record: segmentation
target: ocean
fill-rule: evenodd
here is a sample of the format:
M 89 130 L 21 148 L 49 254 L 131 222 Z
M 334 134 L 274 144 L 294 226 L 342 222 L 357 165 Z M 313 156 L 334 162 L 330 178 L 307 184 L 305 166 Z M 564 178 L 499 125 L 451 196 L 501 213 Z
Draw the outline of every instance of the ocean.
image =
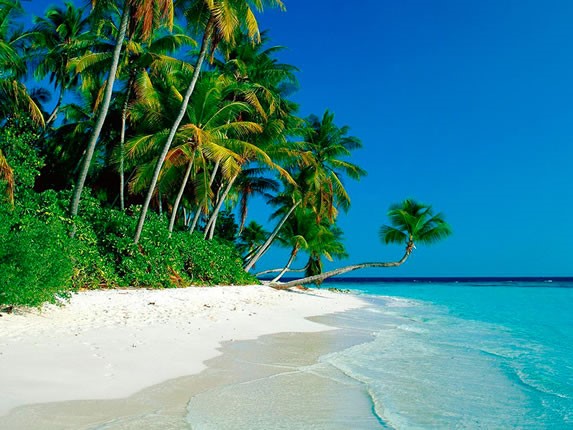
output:
M 375 429 L 573 429 L 573 279 L 347 279 L 326 282 L 322 288 L 335 287 L 360 295 L 369 303 L 368 307 L 339 314 L 328 320 L 347 334 L 362 335 L 361 341 L 321 356 L 313 363 L 302 366 L 284 363 L 282 373 L 261 376 L 240 384 L 230 385 L 196 396 L 189 402 L 187 419 L 192 429 Z M 213 410 L 224 410 L 228 413 L 214 415 Z M 274 347 L 279 357 L 281 345 L 277 343 Z
M 363 384 L 372 402 L 372 412 L 378 418 L 381 428 L 412 429 L 444 428 L 497 429 L 505 428 L 560 429 L 573 428 L 573 279 L 525 279 L 518 280 L 496 279 L 428 279 L 418 280 L 346 279 L 338 282 L 326 284 L 360 293 L 370 304 L 368 318 L 361 317 L 359 311 L 347 319 L 348 326 L 366 324 L 373 330 L 373 340 L 320 358 L 320 360 Z

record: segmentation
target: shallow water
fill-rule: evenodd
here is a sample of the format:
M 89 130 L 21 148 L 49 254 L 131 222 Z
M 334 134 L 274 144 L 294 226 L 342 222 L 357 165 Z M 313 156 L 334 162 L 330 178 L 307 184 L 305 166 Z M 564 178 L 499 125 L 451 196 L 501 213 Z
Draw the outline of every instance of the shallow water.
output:
M 363 429 L 384 428 L 407 429 L 450 428 L 489 429 L 500 428 L 573 429 L 573 284 L 518 283 L 363 283 L 335 284 L 364 295 L 370 307 L 330 317 L 329 322 L 348 329 L 344 333 L 369 334 L 369 340 L 340 351 L 321 356 L 315 364 L 293 368 L 287 372 L 242 384 L 220 387 L 193 397 L 189 402 L 187 419 L 193 429 L 216 429 L 220 428 L 253 429 L 281 428 L 290 429 Z M 221 407 L 229 414 L 212 414 Z
M 374 410 L 387 427 L 398 428 L 573 428 L 573 284 L 519 283 L 498 283 L 479 283 L 347 284 L 343 286 L 366 294 L 372 306 L 368 311 L 378 317 L 369 320 L 376 332 L 375 340 L 320 358 L 366 386 L 376 406 Z M 361 320 L 355 311 L 356 324 Z

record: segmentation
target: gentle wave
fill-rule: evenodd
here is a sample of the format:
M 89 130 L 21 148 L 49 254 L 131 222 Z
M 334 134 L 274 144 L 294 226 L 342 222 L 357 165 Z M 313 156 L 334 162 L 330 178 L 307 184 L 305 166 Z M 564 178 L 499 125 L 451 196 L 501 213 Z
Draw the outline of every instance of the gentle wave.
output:
M 376 330 L 373 341 L 321 358 L 326 362 L 362 384 L 372 398 L 376 414 L 388 427 L 397 428 L 563 428 L 572 424 L 573 348 L 569 347 L 572 339 L 573 319 L 567 313 L 571 291 L 554 289 L 506 288 L 503 284 L 494 289 L 491 284 L 483 288 L 440 285 L 415 288 L 357 284 L 352 288 L 362 293 L 375 292 L 369 298 L 372 308 L 362 314 L 367 316 L 363 322 Z M 398 296 L 385 295 L 398 292 Z

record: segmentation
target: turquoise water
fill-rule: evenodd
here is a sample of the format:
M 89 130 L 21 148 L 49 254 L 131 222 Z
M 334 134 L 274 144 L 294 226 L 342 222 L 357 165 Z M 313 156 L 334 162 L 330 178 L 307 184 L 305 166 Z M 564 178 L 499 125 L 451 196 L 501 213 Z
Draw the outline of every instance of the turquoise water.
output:
M 348 314 L 346 321 L 347 327 L 366 326 L 374 335 L 372 341 L 320 358 L 323 364 L 332 366 L 363 385 L 372 401 L 372 413 L 377 415 L 381 427 L 398 429 L 457 428 L 487 429 L 510 428 L 560 429 L 573 428 L 573 282 L 560 282 L 405 283 L 347 282 L 334 285 L 353 290 L 363 295 L 372 304 L 367 310 Z

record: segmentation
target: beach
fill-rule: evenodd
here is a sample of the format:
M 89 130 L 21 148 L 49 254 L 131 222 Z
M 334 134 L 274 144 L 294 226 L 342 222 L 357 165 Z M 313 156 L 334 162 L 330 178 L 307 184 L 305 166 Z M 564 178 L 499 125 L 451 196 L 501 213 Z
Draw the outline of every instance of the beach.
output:
M 101 290 L 80 292 L 61 306 L 49 305 L 40 310 L 17 311 L 13 314 L 3 314 L 0 320 L 0 382 L 2 389 L 0 400 L 0 428 L 34 428 L 41 424 L 42 428 L 81 428 L 99 420 L 110 421 L 110 408 L 95 407 L 88 401 L 124 399 L 155 386 L 157 402 L 168 402 L 174 396 L 185 406 L 192 394 L 187 387 L 181 397 L 176 395 L 181 378 L 199 374 L 207 369 L 206 362 L 220 355 L 223 343 L 228 350 L 234 344 L 278 333 L 326 334 L 335 328 L 307 319 L 313 316 L 337 313 L 360 308 L 365 303 L 356 296 L 315 289 L 311 290 L 278 291 L 265 286 L 213 287 L 160 290 Z M 344 341 L 335 336 L 320 349 L 319 336 L 312 340 L 289 335 L 281 339 L 297 346 L 303 361 L 343 346 Z M 138 409 L 142 404 L 136 400 L 122 404 L 127 409 Z M 213 383 L 206 380 L 192 385 L 206 389 Z M 148 405 L 153 396 L 147 393 L 143 402 Z M 273 342 L 282 342 L 278 337 Z

